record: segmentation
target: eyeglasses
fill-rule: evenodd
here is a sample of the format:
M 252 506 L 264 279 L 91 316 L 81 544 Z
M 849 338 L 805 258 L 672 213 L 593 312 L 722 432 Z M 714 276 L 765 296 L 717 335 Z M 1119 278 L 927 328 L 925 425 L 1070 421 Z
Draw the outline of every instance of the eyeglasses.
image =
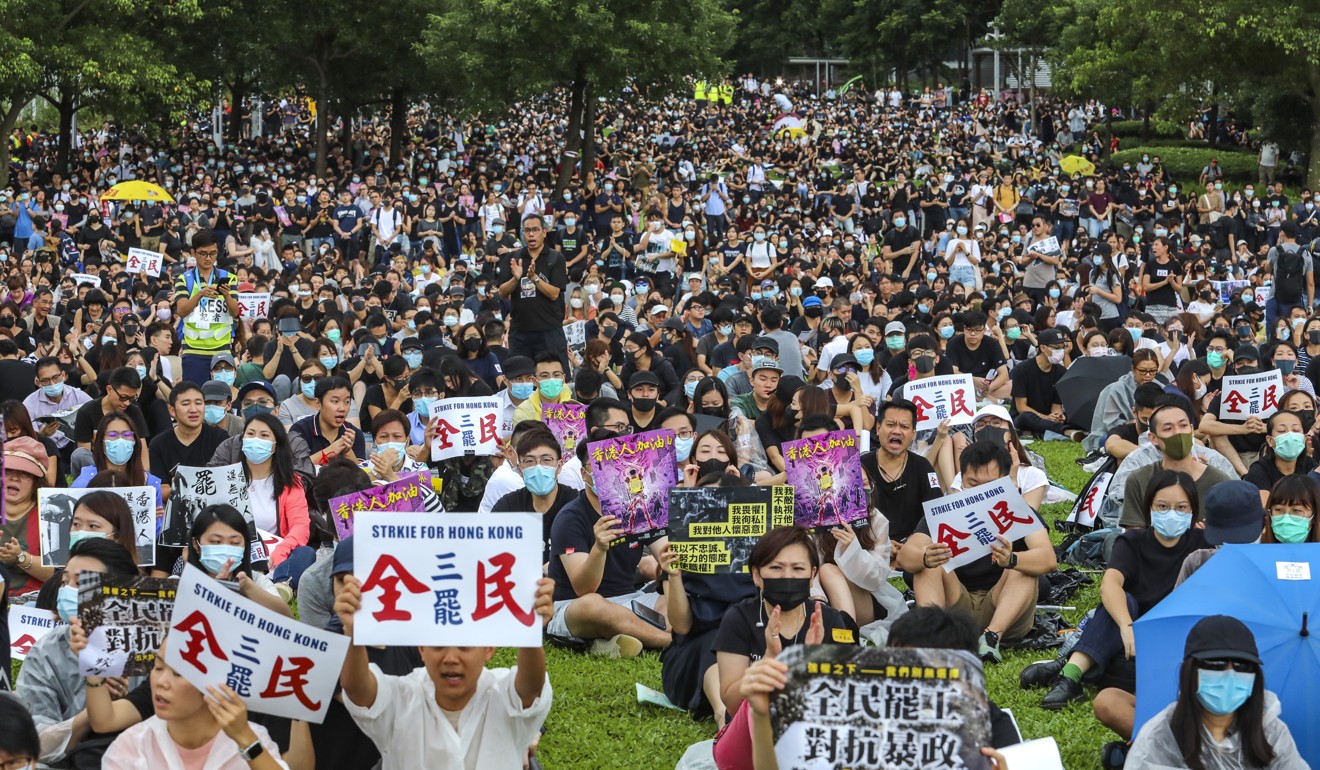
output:
M 1172 508 L 1165 504 L 1155 504 L 1152 508 L 1152 512 L 1166 513 L 1172 510 L 1180 514 L 1192 514 L 1192 509 L 1189 503 L 1180 503 Z
M 1158 374 L 1158 369 L 1150 368 L 1138 368 L 1134 370 L 1137 374 L 1153 377 Z
M 630 434 L 632 431 L 631 423 L 621 422 L 602 424 L 604 429 L 620 434 Z
M 54 376 L 47 378 L 38 378 L 37 383 L 40 386 L 47 386 L 57 384 L 65 380 L 65 374 L 62 372 Z
M 1213 671 L 1225 671 L 1230 669 L 1242 673 L 1255 673 L 1259 670 L 1259 666 L 1254 662 L 1242 660 L 1224 660 L 1201 660 L 1196 663 L 1199 669 Z
M 674 432 L 678 439 L 686 439 L 691 438 L 696 434 L 691 428 L 683 428 Z
M 107 431 L 105 435 L 105 440 L 110 440 L 123 439 L 133 441 L 136 439 L 135 433 L 131 430 L 125 431 Z
M 1213 345 L 1206 348 L 1207 352 L 1214 352 L 1221 353 L 1227 352 L 1228 348 L 1222 345 Z
M 977 334 L 984 333 L 986 329 L 983 325 L 978 327 L 965 327 L 965 332 L 970 333 Z
M 909 357 L 911 359 L 920 358 L 924 356 L 931 356 L 935 355 L 931 351 L 925 350 L 917 349 L 908 351 Z
M 117 390 L 119 389 L 111 387 L 109 390 L 114 393 L 121 402 L 127 405 L 132 405 L 138 398 L 138 394 L 125 395 Z
M 558 465 L 560 459 L 548 455 L 544 455 L 540 457 L 523 457 L 519 459 L 519 467 L 525 471 L 537 466 L 553 468 Z
M 218 249 L 195 249 L 193 253 L 195 257 L 218 257 Z

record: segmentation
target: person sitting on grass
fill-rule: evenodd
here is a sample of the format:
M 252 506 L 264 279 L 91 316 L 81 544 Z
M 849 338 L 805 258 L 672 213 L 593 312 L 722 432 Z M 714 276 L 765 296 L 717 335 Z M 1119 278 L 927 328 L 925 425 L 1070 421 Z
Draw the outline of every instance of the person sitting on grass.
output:
M 367 648 L 354 644 L 349 648 L 340 677 L 345 707 L 356 723 L 381 751 L 383 769 L 472 767 L 521 768 L 551 708 L 552 696 L 543 646 L 519 648 L 515 668 L 487 669 L 486 664 L 496 652 L 494 647 L 421 646 L 422 667 L 405 676 L 388 676 L 368 660 Z M 362 605 L 361 580 L 348 573 L 338 582 L 334 609 L 346 635 L 352 639 L 355 615 Z M 553 615 L 553 581 L 544 577 L 538 581 L 533 609 L 545 626 Z
M 1047 529 L 1040 529 L 1015 542 L 997 536 L 989 554 L 949 572 L 943 566 L 953 558 L 951 548 L 932 540 L 928 520 L 923 518 L 898 555 L 899 566 L 911 574 L 917 604 L 961 608 L 971 611 L 984 631 L 981 637 L 980 654 L 987 662 L 1002 662 L 1001 641 L 1015 641 L 1024 637 L 1033 627 L 1039 577 L 1055 569 L 1057 562 Z M 979 441 L 968 445 L 959 458 L 963 489 L 967 490 L 994 482 L 1009 475 L 1013 467 L 1012 458 L 1005 448 L 989 441 Z

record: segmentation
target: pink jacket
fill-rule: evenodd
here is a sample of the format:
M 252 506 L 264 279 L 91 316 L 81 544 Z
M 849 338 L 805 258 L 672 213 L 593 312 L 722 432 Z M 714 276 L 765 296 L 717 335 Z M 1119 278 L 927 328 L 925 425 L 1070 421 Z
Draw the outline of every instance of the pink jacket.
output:
M 295 476 L 294 484 L 284 489 L 277 502 L 279 531 L 277 534 L 284 539 L 271 553 L 269 563 L 272 568 L 284 561 L 294 548 L 309 544 L 310 534 L 310 518 L 301 477 Z

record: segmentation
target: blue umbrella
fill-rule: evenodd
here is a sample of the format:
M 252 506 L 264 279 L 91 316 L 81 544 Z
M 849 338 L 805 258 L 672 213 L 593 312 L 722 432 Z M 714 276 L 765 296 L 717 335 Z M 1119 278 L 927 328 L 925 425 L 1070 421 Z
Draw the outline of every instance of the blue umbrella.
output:
M 1313 767 L 1320 767 L 1320 700 L 1314 696 L 1320 681 L 1320 638 L 1310 632 L 1310 624 L 1320 624 L 1320 544 L 1225 545 L 1202 568 L 1134 624 L 1137 654 L 1138 692 L 1134 736 L 1146 722 L 1175 699 L 1186 636 L 1196 621 L 1213 614 L 1231 615 L 1246 624 L 1254 634 L 1264 666 L 1265 686 L 1280 698 L 1283 719 L 1287 723 L 1303 758 Z

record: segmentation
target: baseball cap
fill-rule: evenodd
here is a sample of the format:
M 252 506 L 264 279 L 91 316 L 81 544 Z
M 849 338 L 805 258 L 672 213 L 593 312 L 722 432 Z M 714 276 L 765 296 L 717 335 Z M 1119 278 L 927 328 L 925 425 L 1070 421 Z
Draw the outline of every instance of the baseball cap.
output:
M 5 469 L 12 471 L 21 471 L 37 477 L 44 478 L 46 474 L 49 457 L 43 445 L 35 439 L 22 436 L 5 441 L 3 454 Z
M 803 298 L 801 303 L 803 308 L 822 307 L 823 303 L 818 297 L 813 295 Z
M 1010 424 L 1014 423 L 1007 410 L 1001 405 L 993 404 L 989 404 L 978 410 L 973 420 L 973 426 L 984 417 L 996 417 Z
M 1206 494 L 1203 503 L 1204 536 L 1208 543 L 1216 546 L 1228 543 L 1246 544 L 1255 542 L 1262 534 L 1264 515 L 1258 488 L 1250 482 L 1243 480 L 1232 480 L 1214 485 Z
M 238 393 L 238 401 L 242 401 L 247 394 L 255 390 L 262 390 L 278 402 L 278 396 L 272 384 L 265 380 L 251 380 L 241 387 Z
M 901 321 L 891 321 L 885 326 L 884 335 L 888 336 L 896 334 L 906 334 L 906 327 Z
M 1064 334 L 1059 330 L 1055 328 L 1048 328 L 1040 332 L 1038 336 L 1039 345 L 1044 346 L 1052 346 L 1065 344 L 1067 340 Z
M 760 336 L 754 339 L 750 349 L 753 350 L 770 350 L 777 356 L 780 351 L 778 341 L 768 336 Z
M 353 535 L 348 535 L 339 542 L 334 549 L 332 565 L 332 576 L 353 572 L 354 565 L 353 552 Z
M 1246 345 L 1241 345 L 1233 351 L 1233 361 L 1244 360 L 1259 361 L 1258 352 L 1254 346 L 1248 344 Z
M 677 331 L 682 331 L 684 328 L 684 323 L 681 319 L 674 317 L 670 317 L 660 324 L 660 328 L 665 329 L 669 329 Z
M 421 349 L 422 345 L 418 337 L 406 337 L 399 342 L 399 346 L 400 351 L 409 350 L 417 350 Z
M 759 370 L 768 369 L 782 373 L 783 369 L 779 362 L 773 359 L 767 358 L 763 358 L 753 366 L 751 370 L 753 374 Z
M 1184 657 L 1199 660 L 1231 659 L 1261 664 L 1256 641 L 1250 629 L 1238 619 L 1223 615 L 1213 615 L 1201 619 L 1193 626 L 1186 639 Z
M 203 384 L 202 389 L 203 396 L 205 401 L 222 401 L 230 399 L 232 394 L 230 386 L 225 383 L 218 380 L 209 380 Z
M 227 353 L 221 353 L 212 357 L 209 369 L 214 370 L 218 364 L 227 364 L 232 367 L 236 367 L 235 361 L 232 355 Z
M 834 283 L 830 277 L 826 276 L 816 280 L 814 287 L 818 288 L 825 287 L 830 288 L 834 287 Z
M 661 384 L 658 378 L 652 371 L 642 370 L 634 373 L 630 378 L 628 384 L 628 389 L 630 390 L 641 385 L 652 385 L 659 388 Z
M 669 308 L 661 304 L 656 304 L 651 307 L 650 312 L 651 315 L 657 315 L 669 312 Z
M 845 366 L 860 367 L 855 357 L 849 353 L 843 353 L 834 355 L 830 360 L 829 369 L 833 371 Z
M 535 371 L 535 365 L 531 358 L 524 356 L 512 356 L 505 361 L 502 367 L 503 372 L 506 378 L 510 380 L 520 377 L 534 375 Z

